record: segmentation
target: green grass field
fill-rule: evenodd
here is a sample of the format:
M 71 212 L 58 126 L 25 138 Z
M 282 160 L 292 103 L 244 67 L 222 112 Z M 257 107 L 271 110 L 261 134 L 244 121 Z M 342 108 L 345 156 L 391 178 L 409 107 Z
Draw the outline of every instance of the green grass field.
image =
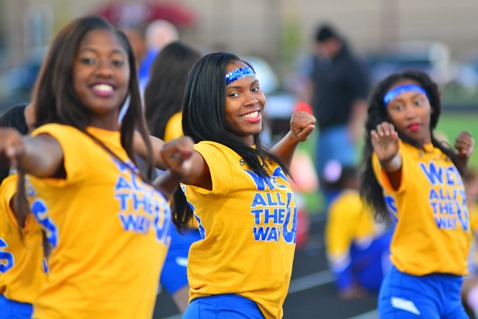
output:
M 461 131 L 469 131 L 475 139 L 475 143 L 478 142 L 478 112 L 469 112 L 463 113 L 442 113 L 437 127 L 434 134 L 444 134 L 449 141 L 450 145 L 454 145 L 455 139 Z M 478 170 L 478 152 L 477 145 L 475 144 L 475 150 L 471 157 L 469 165 L 474 168 Z

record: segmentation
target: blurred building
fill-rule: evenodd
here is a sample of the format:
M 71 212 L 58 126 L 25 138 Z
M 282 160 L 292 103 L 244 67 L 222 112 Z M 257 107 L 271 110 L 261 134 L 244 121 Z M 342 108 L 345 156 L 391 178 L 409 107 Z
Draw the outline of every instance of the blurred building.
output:
M 180 7 L 194 15 L 194 21 L 179 26 L 181 38 L 206 51 L 218 48 L 226 48 L 241 55 L 258 55 L 266 58 L 280 74 L 284 74 L 297 54 L 308 50 L 312 41 L 312 35 L 318 23 L 326 21 L 333 23 L 353 44 L 356 49 L 364 53 L 380 51 L 392 42 L 415 40 L 441 41 L 450 48 L 452 56 L 460 56 L 478 47 L 478 0 L 424 0 L 420 1 L 408 0 L 365 0 L 359 1 L 337 0 L 332 1 L 306 0 L 287 1 L 283 0 L 246 0 L 238 1 L 216 0 L 83 0 L 0 0 L 0 70 L 20 62 L 47 44 L 55 32 L 72 18 L 94 12 L 107 4 L 121 5 L 135 3 L 154 3 L 171 7 Z M 132 19 L 138 18 L 142 12 L 135 10 L 129 10 Z

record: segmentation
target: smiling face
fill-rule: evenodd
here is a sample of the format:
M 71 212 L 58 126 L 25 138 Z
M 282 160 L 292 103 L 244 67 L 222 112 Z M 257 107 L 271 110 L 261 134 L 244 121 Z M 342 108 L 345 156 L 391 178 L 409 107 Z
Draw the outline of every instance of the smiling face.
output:
M 428 99 L 427 95 L 422 92 L 415 90 L 411 90 L 395 95 L 386 106 L 388 115 L 398 132 L 422 144 L 431 143 L 431 135 L 430 122 L 431 114 L 433 110 Z M 391 87 L 389 91 L 400 86 L 410 84 L 420 86 L 415 81 L 402 81 Z
M 253 136 L 260 133 L 262 129 L 262 117 L 266 100 L 265 96 L 260 87 L 257 77 L 253 75 L 237 79 L 226 86 L 225 120 L 228 130 L 234 133 L 249 145 L 253 145 L 254 141 Z M 226 72 L 229 73 L 239 68 L 248 67 L 244 62 L 236 61 L 227 65 Z
M 90 31 L 81 42 L 78 48 L 73 66 L 73 87 L 78 97 L 81 101 L 89 110 L 92 116 L 90 125 L 106 129 L 113 130 L 118 128 L 118 117 L 119 111 L 127 95 L 130 75 L 130 70 L 127 54 L 116 35 L 108 30 L 101 29 Z

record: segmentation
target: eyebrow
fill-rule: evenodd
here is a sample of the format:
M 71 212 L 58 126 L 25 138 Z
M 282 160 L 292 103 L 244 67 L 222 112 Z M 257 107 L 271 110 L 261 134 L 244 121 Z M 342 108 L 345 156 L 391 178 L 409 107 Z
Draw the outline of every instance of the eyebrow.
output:
M 234 89 L 241 88 L 241 86 L 238 86 L 230 85 L 226 87 L 228 88 L 226 89 Z M 251 86 L 256 84 L 260 81 L 257 79 L 253 81 L 250 85 Z
M 90 51 L 96 53 L 99 51 L 92 47 L 84 47 L 79 50 L 79 53 Z M 127 56 L 127 52 L 125 50 L 121 49 L 113 49 L 111 53 L 112 54 L 117 54 L 115 53 L 121 54 Z

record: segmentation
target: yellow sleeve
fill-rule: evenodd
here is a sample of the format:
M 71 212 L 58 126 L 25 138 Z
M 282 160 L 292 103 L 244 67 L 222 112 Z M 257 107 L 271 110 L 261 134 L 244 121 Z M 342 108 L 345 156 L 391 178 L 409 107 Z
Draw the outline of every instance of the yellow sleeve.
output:
M 356 235 L 357 227 L 361 211 L 361 204 L 359 195 L 354 192 L 347 192 L 347 193 L 339 195 L 335 202 L 333 202 L 330 208 L 325 231 L 326 252 L 329 259 L 338 261 L 347 257 L 351 245 Z M 359 202 L 357 204 L 357 198 Z
M 47 134 L 53 137 L 61 146 L 63 153 L 63 163 L 66 173 L 66 178 L 43 178 L 42 181 L 51 185 L 63 187 L 68 184 L 74 183 L 88 179 L 88 166 L 84 163 L 91 163 L 89 156 L 89 152 L 85 152 L 85 143 L 91 139 L 75 128 L 67 125 L 55 124 L 46 124 L 38 128 L 31 133 L 32 136 L 36 136 L 42 134 Z
M 183 113 L 179 112 L 175 114 L 169 119 L 169 120 L 166 125 L 164 139 L 165 142 L 167 142 L 180 137 L 183 136 L 182 125 L 182 114 Z
M 372 155 L 372 163 L 374 172 L 377 179 L 377 180 L 382 187 L 384 189 L 389 192 L 394 193 L 398 193 L 403 191 L 405 187 L 404 188 L 405 181 L 404 183 L 405 176 L 403 173 L 404 168 L 403 167 L 403 166 L 407 164 L 405 162 L 405 158 L 404 154 L 401 151 L 402 158 L 402 180 L 398 190 L 395 190 L 392 186 L 385 170 L 383 170 L 378 159 L 377 155 L 374 153 Z

